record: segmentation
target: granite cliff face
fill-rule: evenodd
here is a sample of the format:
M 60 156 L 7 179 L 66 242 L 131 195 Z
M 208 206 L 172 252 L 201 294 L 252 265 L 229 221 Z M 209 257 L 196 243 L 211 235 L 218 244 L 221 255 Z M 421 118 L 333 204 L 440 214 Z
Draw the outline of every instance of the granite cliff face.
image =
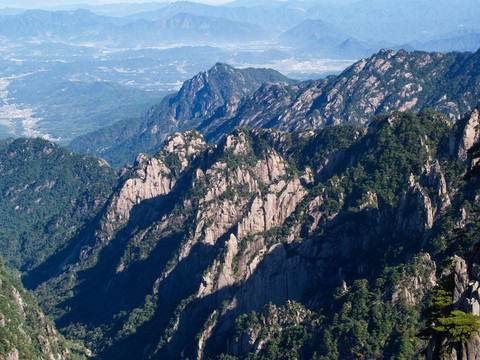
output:
M 297 349 L 300 358 L 310 358 L 314 350 L 332 358 L 349 358 L 347 348 L 366 354 L 372 350 L 361 336 L 349 347 L 339 332 L 336 351 L 326 347 L 324 339 L 337 331 L 329 317 L 352 308 L 358 317 L 370 308 L 357 311 L 351 299 L 360 295 L 370 301 L 374 310 L 379 302 L 389 309 L 396 331 L 381 328 L 393 336 L 379 344 L 372 358 L 379 358 L 397 350 L 412 357 L 426 344 L 418 341 L 408 348 L 398 347 L 404 337 L 414 336 L 415 330 L 400 316 L 411 310 L 411 319 L 435 283 L 436 257 L 443 251 L 446 222 L 460 219 L 467 208 L 461 195 L 465 184 L 456 180 L 468 166 L 462 158 L 463 150 L 479 136 L 474 123 L 476 110 L 455 125 L 447 117 L 426 109 L 418 114 L 399 112 L 377 117 L 367 129 L 352 125 L 328 127 L 318 132 L 308 131 L 289 133 L 276 130 L 238 129 L 224 137 L 217 145 L 208 146 L 199 132 L 174 133 L 155 156 L 139 155 L 134 167 L 123 170 L 122 180 L 98 217 L 82 230 L 63 263 L 53 259 L 50 265 L 59 269 L 58 273 L 40 278 L 34 286 L 44 308 L 56 318 L 57 324 L 68 337 L 84 340 L 93 352 L 105 359 L 134 358 L 161 359 L 184 357 L 202 359 L 218 357 L 222 353 L 240 357 L 252 352 L 272 351 L 272 344 L 297 325 L 309 330 Z M 254 311 L 262 311 L 263 320 L 252 320 Z M 382 294 L 379 299 L 367 298 L 376 291 Z M 405 279 L 398 283 L 395 276 Z

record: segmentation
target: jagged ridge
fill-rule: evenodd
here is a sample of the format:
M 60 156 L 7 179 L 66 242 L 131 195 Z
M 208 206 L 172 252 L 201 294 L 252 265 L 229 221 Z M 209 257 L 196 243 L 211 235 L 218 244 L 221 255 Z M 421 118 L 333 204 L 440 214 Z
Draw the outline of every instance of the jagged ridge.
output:
M 375 115 L 396 110 L 409 110 L 417 112 L 425 108 L 432 108 L 456 120 L 476 105 L 480 96 L 478 84 L 480 53 L 435 53 L 383 50 L 369 58 L 358 61 L 339 75 L 316 81 L 309 81 L 296 84 L 272 70 L 258 69 L 235 69 L 223 64 L 218 64 L 208 71 L 186 81 L 179 92 L 168 97 L 141 118 L 123 120 L 107 128 L 83 136 L 73 141 L 70 146 L 75 151 L 92 153 L 105 158 L 114 166 L 119 167 L 131 162 L 139 152 L 154 154 L 170 133 L 195 128 L 203 134 L 208 142 L 215 142 L 238 126 L 247 126 L 257 128 L 275 128 L 280 130 L 319 129 L 327 125 L 349 123 L 367 124 Z
M 465 148 L 477 138 L 477 108 L 454 127 L 446 117 L 431 111 L 424 111 L 418 115 L 398 112 L 377 118 L 366 130 L 356 126 L 329 127 L 317 133 L 310 131 L 291 134 L 273 130 L 238 129 L 224 138 L 217 146 L 207 146 L 200 134 L 194 131 L 173 135 L 155 157 L 140 156 L 106 206 L 101 216 L 83 234 L 81 246 L 58 276 L 44 279 L 36 290 L 45 308 L 56 316 L 58 325 L 70 336 L 82 338 L 104 358 L 134 358 L 144 354 L 149 358 L 176 358 L 180 353 L 190 357 L 215 356 L 222 352 L 239 355 L 260 349 L 230 337 L 237 317 L 272 303 L 280 307 L 288 301 L 303 302 L 310 310 L 318 311 L 329 302 L 333 290 L 344 282 L 350 285 L 363 278 L 374 282 L 386 267 L 401 264 L 422 249 L 437 253 L 442 252 L 441 237 L 445 222 L 458 216 L 463 200 L 458 196 L 463 186 L 455 172 L 464 170 L 469 159 L 461 157 Z M 406 291 L 389 288 L 393 305 L 404 299 L 417 306 L 431 285 L 432 261 L 424 257 L 427 276 L 419 275 L 415 267 L 410 278 L 423 286 L 406 284 Z M 392 343 L 415 332 L 413 327 L 392 337 Z M 416 354 L 423 344 L 417 342 L 415 346 L 404 354 Z M 393 350 L 386 342 L 376 355 Z
M 166 97 L 161 103 L 156 105 L 143 117 L 136 119 L 126 119 L 106 128 L 78 138 L 69 145 L 75 151 L 92 153 L 104 158 L 113 165 L 119 167 L 132 162 L 139 153 L 153 154 L 160 148 L 167 137 L 175 131 L 183 131 L 195 127 L 203 120 L 213 114 L 216 109 L 227 101 L 239 100 L 249 93 L 254 91 L 265 82 L 290 83 L 294 82 L 272 69 L 236 69 L 225 64 L 218 63 L 209 70 L 198 74 L 190 80 L 186 81 L 178 92 Z
M 331 76 L 326 79 L 289 86 L 266 84 L 253 94 L 248 96 L 235 106 L 235 111 L 221 109 L 213 116 L 198 127 L 208 141 L 217 139 L 237 126 L 244 126 L 268 128 L 273 127 L 280 130 L 318 129 L 326 125 L 348 123 L 367 124 L 376 114 L 389 113 L 394 110 L 409 110 L 417 112 L 425 108 L 432 108 L 456 120 L 476 105 L 480 96 L 478 89 L 478 67 L 480 59 L 480 50 L 475 53 L 435 53 L 383 50 L 369 58 L 358 61 L 338 76 Z

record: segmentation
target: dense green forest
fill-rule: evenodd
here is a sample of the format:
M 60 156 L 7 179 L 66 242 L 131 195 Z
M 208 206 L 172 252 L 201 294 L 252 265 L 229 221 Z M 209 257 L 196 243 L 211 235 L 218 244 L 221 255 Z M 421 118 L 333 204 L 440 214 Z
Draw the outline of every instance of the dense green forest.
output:
M 109 196 L 117 180 L 117 172 L 102 160 L 90 155 L 75 154 L 51 142 L 37 138 L 31 139 L 4 140 L 0 144 L 0 215 L 3 222 L 0 231 L 0 250 L 8 267 L 23 271 L 29 270 L 39 265 L 56 252 L 63 248 L 87 221 L 93 218 Z

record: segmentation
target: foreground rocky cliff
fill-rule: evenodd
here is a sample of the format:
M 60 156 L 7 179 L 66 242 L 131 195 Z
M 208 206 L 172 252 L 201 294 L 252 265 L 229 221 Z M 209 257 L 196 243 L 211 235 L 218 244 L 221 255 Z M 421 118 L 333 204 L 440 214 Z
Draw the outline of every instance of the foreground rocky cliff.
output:
M 34 359 L 68 360 L 86 359 L 87 351 L 80 345 L 75 345 L 66 341 L 57 331 L 53 322 L 45 317 L 38 307 L 33 296 L 25 291 L 19 280 L 8 274 L 3 265 L 3 260 L 0 259 L 0 358 L 5 360 Z
M 323 359 L 384 358 L 394 355 L 415 359 L 428 344 L 416 336 L 423 323 L 421 313 L 431 289 L 436 285 L 439 262 L 452 248 L 451 225 L 471 215 L 478 190 L 474 182 L 461 179 L 471 162 L 466 151 L 477 139 L 478 108 L 456 124 L 443 115 L 426 109 L 417 115 L 401 111 L 377 117 L 366 129 L 353 125 L 327 127 L 320 131 L 287 132 L 240 128 L 225 136 L 217 146 L 209 146 L 196 130 L 173 134 L 155 156 L 139 155 L 133 168 L 125 170 L 120 184 L 97 218 L 76 235 L 75 241 L 64 252 L 67 260 L 53 257 L 43 264 L 47 268 L 61 269 L 58 273 L 32 271 L 24 279 L 35 288 L 44 309 L 56 318 L 56 323 L 69 338 L 84 340 L 89 348 L 104 359 L 249 358 L 314 358 Z

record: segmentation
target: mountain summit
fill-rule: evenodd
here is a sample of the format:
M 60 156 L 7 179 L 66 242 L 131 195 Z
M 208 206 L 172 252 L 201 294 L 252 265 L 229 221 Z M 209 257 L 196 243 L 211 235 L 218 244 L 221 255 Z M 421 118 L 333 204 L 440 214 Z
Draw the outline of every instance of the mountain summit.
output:
M 276 71 L 269 69 L 237 69 L 225 64 L 217 63 L 208 71 L 199 73 L 191 79 L 186 81 L 178 92 L 165 97 L 161 103 L 152 107 L 149 112 L 140 118 L 123 120 L 113 125 L 78 138 L 71 143 L 70 148 L 76 151 L 97 154 L 105 159 L 114 166 L 122 166 L 127 162 L 132 163 L 139 152 L 152 154 L 157 151 L 170 133 L 197 127 L 202 121 L 213 115 L 218 108 L 226 103 L 230 104 L 239 102 L 241 98 L 254 91 L 265 82 L 274 82 L 286 85 L 294 82 Z
M 75 151 L 92 153 L 105 158 L 108 162 L 117 167 L 132 162 L 139 152 L 153 154 L 171 132 L 195 128 L 203 134 L 208 142 L 215 141 L 238 126 L 273 128 L 281 130 L 318 129 L 331 124 L 354 123 L 366 125 L 377 114 L 400 110 L 418 111 L 427 107 L 435 109 L 453 119 L 458 119 L 477 104 L 480 92 L 476 79 L 480 73 L 480 50 L 475 53 L 435 53 L 383 50 L 368 58 L 358 61 L 339 75 L 320 80 L 295 83 L 273 70 L 259 69 L 236 69 L 224 64 L 217 64 L 208 71 L 200 73 L 184 83 L 180 91 L 167 97 L 141 118 L 123 120 L 111 126 L 83 136 L 73 141 L 70 146 Z

